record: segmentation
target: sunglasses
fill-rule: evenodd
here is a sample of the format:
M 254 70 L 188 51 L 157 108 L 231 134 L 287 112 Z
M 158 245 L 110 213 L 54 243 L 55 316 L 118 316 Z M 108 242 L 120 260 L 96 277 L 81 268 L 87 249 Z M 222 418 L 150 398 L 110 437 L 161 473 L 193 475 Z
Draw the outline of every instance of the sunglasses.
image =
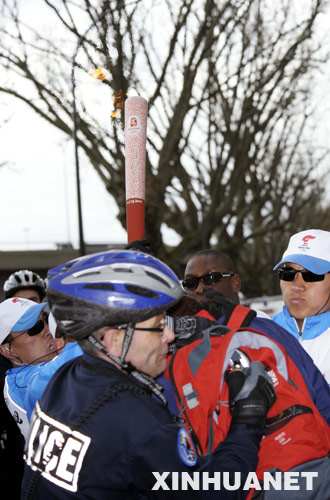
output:
M 40 333 L 41 333 L 45 326 L 45 322 L 41 319 L 37 321 L 34 326 L 29 329 L 24 331 L 18 335 L 14 337 L 12 336 L 8 341 L 8 343 L 11 343 L 18 338 L 23 335 L 27 333 L 30 336 L 34 336 Z
M 187 278 L 182 281 L 182 286 L 185 290 L 189 291 L 193 291 L 197 289 L 200 281 L 207 286 L 213 285 L 217 283 L 222 280 L 222 278 L 234 276 L 234 272 L 210 272 L 198 277 Z
M 325 276 L 323 273 L 323 275 L 312 273 L 311 271 L 305 270 L 297 270 L 290 267 L 286 267 L 278 269 L 278 273 L 280 280 L 291 282 L 293 281 L 297 273 L 301 273 L 302 278 L 306 282 L 316 282 L 323 281 Z

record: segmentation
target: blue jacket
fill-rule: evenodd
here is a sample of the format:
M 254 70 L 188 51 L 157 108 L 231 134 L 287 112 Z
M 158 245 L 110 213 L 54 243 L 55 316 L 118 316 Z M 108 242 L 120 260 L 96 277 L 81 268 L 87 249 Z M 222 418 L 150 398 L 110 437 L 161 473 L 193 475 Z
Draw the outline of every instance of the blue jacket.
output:
M 152 398 L 147 388 L 106 361 L 85 354 L 61 367 L 50 381 L 31 419 L 31 432 L 27 450 L 27 462 L 22 489 L 24 498 L 31 484 L 29 499 L 50 500 L 61 500 L 72 498 L 100 500 L 163 498 L 174 500 L 208 498 L 219 499 L 219 491 L 192 491 L 153 489 L 157 480 L 153 473 L 206 471 L 212 474 L 217 471 L 240 472 L 243 486 L 248 471 L 255 471 L 262 429 L 241 424 L 232 424 L 226 439 L 221 443 L 212 455 L 198 458 L 187 431 L 181 427 L 160 401 Z M 221 500 L 244 499 L 248 491 L 240 492 L 221 489 Z M 44 471 L 37 481 L 31 467 Z
M 7 370 L 6 375 L 4 389 L 4 395 L 7 406 L 10 412 L 13 416 L 23 436 L 26 437 L 28 433 L 30 418 L 36 402 L 41 396 L 49 381 L 58 368 L 68 361 L 82 354 L 82 350 L 76 341 L 67 344 L 61 353 L 51 361 L 35 365 L 18 367 Z
M 290 314 L 286 307 L 284 306 L 282 311 L 273 317 L 273 321 L 285 328 L 290 334 L 296 338 L 311 357 L 316 365 L 324 376 L 330 385 L 330 311 L 318 315 L 307 317 L 304 320 L 303 326 L 301 332 L 299 329 L 295 319 Z

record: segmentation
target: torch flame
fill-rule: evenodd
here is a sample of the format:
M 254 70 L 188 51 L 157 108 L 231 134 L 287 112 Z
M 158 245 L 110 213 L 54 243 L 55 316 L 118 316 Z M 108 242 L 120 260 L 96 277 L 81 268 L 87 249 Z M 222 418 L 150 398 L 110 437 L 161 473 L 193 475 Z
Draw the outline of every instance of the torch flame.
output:
M 124 107 L 125 100 L 128 94 L 126 93 L 121 89 L 119 91 L 114 94 L 114 98 L 113 101 L 114 105 L 114 109 L 111 114 L 112 119 L 113 118 L 120 117 L 121 113 L 121 111 Z
M 110 74 L 109 71 L 104 68 L 100 67 L 98 68 L 94 68 L 89 70 L 88 73 L 90 76 L 98 80 L 105 80 L 109 75 Z

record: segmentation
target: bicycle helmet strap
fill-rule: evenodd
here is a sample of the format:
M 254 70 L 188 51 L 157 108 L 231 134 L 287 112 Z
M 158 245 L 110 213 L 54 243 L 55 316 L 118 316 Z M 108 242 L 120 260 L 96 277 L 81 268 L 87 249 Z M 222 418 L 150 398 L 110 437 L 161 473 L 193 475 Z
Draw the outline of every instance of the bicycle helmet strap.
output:
M 125 371 L 132 376 L 145 385 L 162 401 L 164 405 L 168 405 L 165 397 L 162 393 L 164 388 L 151 376 L 143 372 L 138 370 L 130 362 L 124 361 L 131 343 L 135 327 L 135 323 L 130 322 L 127 326 L 125 330 L 124 338 L 121 355 L 120 357 L 115 356 L 110 353 L 106 348 L 93 334 L 88 337 L 88 339 L 96 348 L 121 367 Z
M 126 328 L 125 331 L 121 354 L 120 358 L 122 367 L 125 362 L 125 358 L 127 354 L 129 347 L 131 343 L 135 327 L 135 323 L 131 322 L 132 323 L 128 323 Z

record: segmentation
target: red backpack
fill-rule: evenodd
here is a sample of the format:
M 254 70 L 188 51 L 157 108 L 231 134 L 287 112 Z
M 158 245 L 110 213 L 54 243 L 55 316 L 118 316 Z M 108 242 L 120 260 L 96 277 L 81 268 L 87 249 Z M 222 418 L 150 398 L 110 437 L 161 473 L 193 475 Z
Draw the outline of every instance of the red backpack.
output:
M 204 330 L 202 338 L 182 347 L 171 356 L 166 374 L 174 387 L 179 407 L 186 422 L 186 426 L 194 438 L 196 446 L 201 454 L 209 454 L 226 437 L 231 421 L 231 417 L 228 405 L 228 387 L 224 380 L 224 376 L 234 352 L 238 349 L 248 355 L 251 361 L 261 361 L 267 368 L 269 374 L 272 378 L 277 395 L 277 400 L 267 414 L 264 436 L 261 442 L 258 465 L 256 472 L 261 485 L 266 471 L 318 471 L 320 492 L 313 491 L 310 498 L 305 490 L 300 496 L 289 496 L 289 498 L 316 499 L 324 500 L 330 497 L 330 461 L 328 457 L 330 446 L 330 428 L 314 404 L 301 374 L 294 362 L 287 356 L 283 347 L 263 332 L 248 327 L 229 329 L 218 325 Z M 237 316 L 235 312 L 227 325 L 233 326 L 241 323 L 244 318 L 244 306 L 238 306 Z M 263 498 L 278 498 L 264 494 Z M 252 490 L 248 498 L 252 498 Z

